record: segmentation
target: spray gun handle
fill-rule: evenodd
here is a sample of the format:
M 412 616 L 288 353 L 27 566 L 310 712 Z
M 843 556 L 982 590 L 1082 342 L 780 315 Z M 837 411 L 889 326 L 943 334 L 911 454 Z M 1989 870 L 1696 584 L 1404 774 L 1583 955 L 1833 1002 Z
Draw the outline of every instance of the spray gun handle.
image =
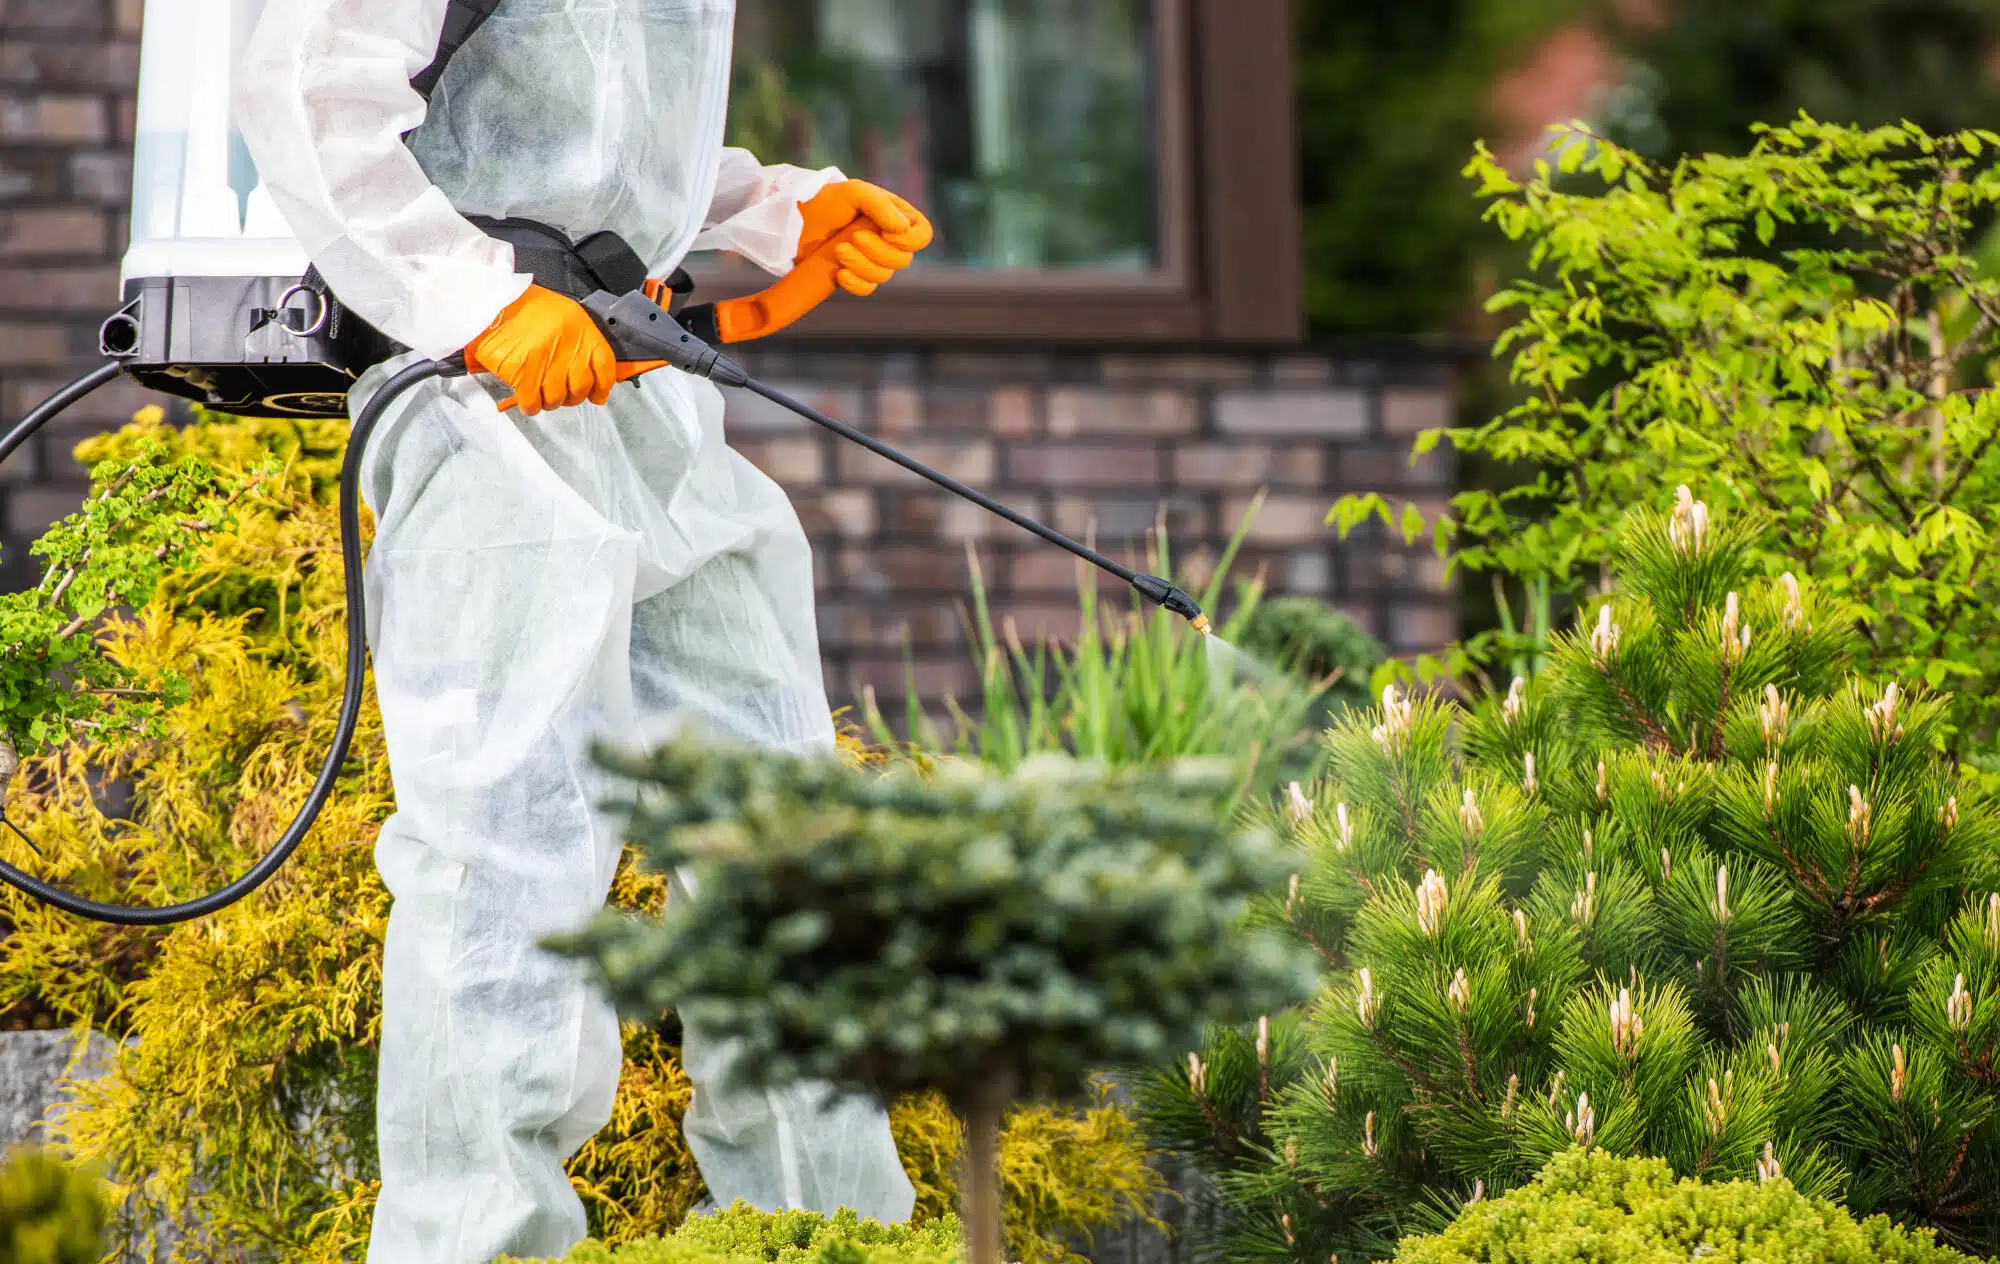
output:
M 671 313 L 640 291 L 617 296 L 602 290 L 582 301 L 621 364 L 676 368 L 725 386 L 747 386 L 750 376 L 737 364 L 683 326 Z

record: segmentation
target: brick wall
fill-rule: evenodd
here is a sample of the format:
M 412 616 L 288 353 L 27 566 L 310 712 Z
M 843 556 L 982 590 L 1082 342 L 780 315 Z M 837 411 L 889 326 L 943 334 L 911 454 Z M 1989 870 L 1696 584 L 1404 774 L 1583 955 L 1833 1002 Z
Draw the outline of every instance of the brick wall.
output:
M 1298 351 L 1191 355 L 870 347 L 833 351 L 769 350 L 747 357 L 759 374 L 1071 534 L 1094 530 L 1107 552 L 1131 551 L 1162 511 L 1181 552 L 1214 555 L 1260 489 L 1269 489 L 1240 573 L 1263 568 L 1278 589 L 1324 595 L 1400 651 L 1437 648 L 1454 630 L 1434 559 L 1366 532 L 1342 546 L 1322 524 L 1334 496 L 1351 489 L 1395 490 L 1436 506 L 1447 493 L 1452 472 L 1440 455 L 1408 465 L 1409 435 L 1447 418 L 1452 373 L 1446 361 L 1407 349 L 1372 356 Z M 0 420 L 12 420 L 95 361 L 96 330 L 116 299 L 117 260 L 124 250 L 140 0 L 0 0 Z M 1075 631 L 1075 571 L 1067 556 L 758 400 L 736 400 L 728 421 L 736 444 L 792 492 L 818 548 L 822 632 L 830 690 L 843 701 L 866 683 L 891 704 L 904 693 L 904 628 L 918 684 L 928 698 L 972 692 L 957 607 L 966 594 L 966 545 L 976 546 L 997 606 L 1027 633 Z M 33 580 L 25 543 L 78 502 L 84 479 L 68 455 L 78 438 L 124 421 L 149 398 L 123 382 L 96 395 L 0 469 L 0 586 Z

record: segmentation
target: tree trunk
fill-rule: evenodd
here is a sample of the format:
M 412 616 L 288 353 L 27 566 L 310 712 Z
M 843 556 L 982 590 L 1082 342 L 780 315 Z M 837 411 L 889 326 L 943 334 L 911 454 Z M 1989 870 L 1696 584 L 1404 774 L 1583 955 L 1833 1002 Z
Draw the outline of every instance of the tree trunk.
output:
M 999 1132 L 1009 1094 L 1003 1090 L 984 1093 L 967 1108 L 967 1153 L 963 1200 L 963 1220 L 968 1242 L 970 1264 L 1004 1264 L 1005 1257 L 999 1171 Z

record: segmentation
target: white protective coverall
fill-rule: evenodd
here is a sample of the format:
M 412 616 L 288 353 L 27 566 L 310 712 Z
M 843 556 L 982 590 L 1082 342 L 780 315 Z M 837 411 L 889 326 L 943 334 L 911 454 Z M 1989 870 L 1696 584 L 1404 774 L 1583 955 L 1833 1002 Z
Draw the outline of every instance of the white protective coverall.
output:
M 615 390 L 607 406 L 501 415 L 490 379 L 432 382 L 409 393 L 376 432 L 362 490 L 378 521 L 367 571 L 371 648 L 398 805 L 375 851 L 394 904 L 387 937 L 378 1114 L 382 1183 L 369 1264 L 483 1264 L 496 1255 L 560 1256 L 585 1234 L 585 1217 L 562 1163 L 609 1119 L 622 1058 L 615 1014 L 578 967 L 537 949 L 545 935 L 579 927 L 603 906 L 622 846 L 601 806 L 617 789 L 591 763 L 590 743 L 646 744 L 688 718 L 721 737 L 803 753 L 833 741 L 819 663 L 809 545 L 782 490 L 724 444 L 722 398 L 711 384 L 666 369 Z M 723 145 L 734 0 L 507 0 L 455 58 L 428 107 L 408 83 L 436 51 L 447 0 L 272 0 L 248 50 L 237 115 L 264 182 L 341 301 L 414 352 L 363 377 L 354 408 L 409 360 L 458 352 L 527 288 L 509 247 L 482 235 L 460 213 L 531 218 L 580 236 L 613 228 L 664 278 L 691 249 L 730 248 L 778 275 L 788 271 L 804 224 L 797 205 L 842 176 L 760 163 Z M 907 1221 L 915 1200 L 879 1103 L 828 1097 L 813 1085 L 774 1094 L 720 1091 L 730 1049 L 689 1030 L 683 1059 L 696 1091 L 685 1134 L 715 1199 Z

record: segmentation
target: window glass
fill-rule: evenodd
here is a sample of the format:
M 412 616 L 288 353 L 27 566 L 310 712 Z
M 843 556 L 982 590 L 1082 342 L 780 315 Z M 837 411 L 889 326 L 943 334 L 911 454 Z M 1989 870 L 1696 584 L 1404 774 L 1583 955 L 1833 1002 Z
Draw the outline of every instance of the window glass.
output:
M 908 196 L 934 218 L 940 235 L 919 266 L 983 270 L 1154 269 L 1159 261 L 1151 11 L 1149 0 L 739 0 L 730 140 L 768 161 L 839 168 Z

